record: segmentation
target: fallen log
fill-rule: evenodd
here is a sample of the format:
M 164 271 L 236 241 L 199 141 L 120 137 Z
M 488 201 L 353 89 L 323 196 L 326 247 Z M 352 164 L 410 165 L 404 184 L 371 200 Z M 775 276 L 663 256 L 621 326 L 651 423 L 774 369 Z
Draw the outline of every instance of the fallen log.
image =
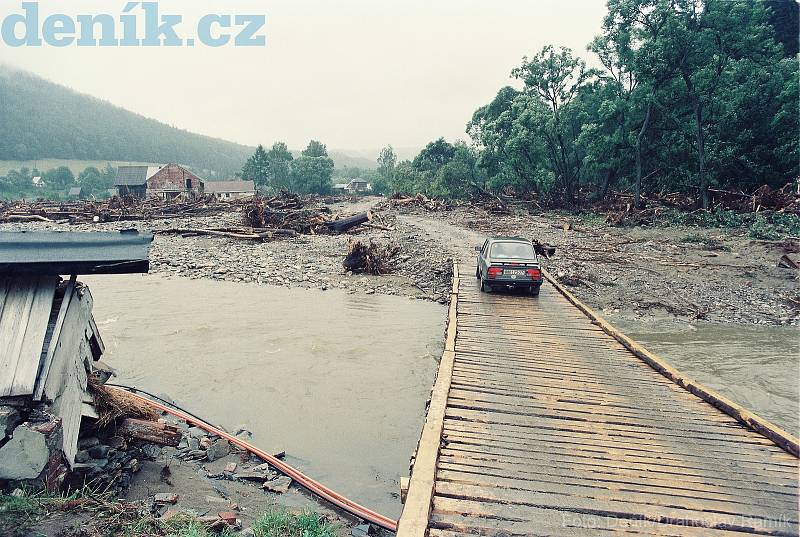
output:
M 22 215 L 12 214 L 5 217 L 1 220 L 6 222 L 21 221 L 38 221 L 51 223 L 55 221 L 44 216 L 36 215 Z
M 798 264 L 787 255 L 783 254 L 780 258 L 778 262 L 779 267 L 787 268 L 796 270 L 799 268 Z
M 365 212 L 349 217 L 330 221 L 325 223 L 328 228 L 337 233 L 342 233 L 352 228 L 371 220 L 370 212 Z
M 272 238 L 273 231 L 255 232 L 238 232 L 209 229 L 177 228 L 172 229 L 159 230 L 155 233 L 164 234 L 179 234 L 183 236 L 194 236 L 198 235 L 215 236 L 227 238 L 250 240 L 263 240 Z M 285 232 L 291 230 L 281 230 Z
M 174 447 L 178 446 L 182 437 L 182 433 L 177 427 L 160 422 L 148 421 L 131 418 L 127 418 L 120 423 L 117 427 L 117 432 L 122 435 L 130 438 Z

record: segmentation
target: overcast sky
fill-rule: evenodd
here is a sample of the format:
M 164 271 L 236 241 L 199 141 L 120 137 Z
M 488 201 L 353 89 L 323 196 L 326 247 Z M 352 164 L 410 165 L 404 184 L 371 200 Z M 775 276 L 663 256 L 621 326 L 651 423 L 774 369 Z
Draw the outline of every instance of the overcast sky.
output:
M 606 0 L 225 0 L 160 0 L 161 13 L 182 13 L 189 29 L 199 17 L 207 13 L 266 14 L 266 47 L 124 48 L 73 47 L 11 48 L 0 45 L 0 59 L 56 82 L 109 101 L 133 111 L 185 129 L 248 144 L 285 141 L 293 148 L 303 147 L 310 138 L 321 139 L 329 148 L 374 150 L 390 143 L 397 147 L 419 147 L 441 135 L 449 139 L 465 138 L 464 127 L 475 108 L 489 101 L 500 87 L 509 83 L 510 70 L 547 43 L 568 46 L 587 59 L 586 45 L 600 30 Z M 107 13 L 118 16 L 126 2 L 114 0 L 40 0 L 42 13 Z M 0 17 L 19 10 L 19 1 L 4 0 L 0 6 Z

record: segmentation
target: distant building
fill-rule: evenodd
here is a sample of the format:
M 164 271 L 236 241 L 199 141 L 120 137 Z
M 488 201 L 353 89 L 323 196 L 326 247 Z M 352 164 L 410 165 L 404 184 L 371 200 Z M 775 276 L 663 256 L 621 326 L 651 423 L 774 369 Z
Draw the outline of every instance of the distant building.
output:
M 141 198 L 152 196 L 158 197 L 166 200 L 181 196 L 188 197 L 202 196 L 204 184 L 200 178 L 182 166 L 175 164 L 168 164 L 163 166 L 122 166 L 118 168 L 115 186 L 119 196 L 131 196 Z
M 80 187 L 73 187 L 68 190 L 67 196 L 71 198 L 81 198 L 82 196 L 82 188 Z
M 212 195 L 219 199 L 233 199 L 254 196 L 256 192 L 254 182 L 249 179 L 244 181 L 209 181 L 204 183 L 204 193 Z
M 345 190 L 352 193 L 356 193 L 367 192 L 370 188 L 370 184 L 365 180 L 359 178 L 355 178 L 350 181 L 345 188 Z
M 33 186 L 38 188 L 42 188 L 46 185 L 45 184 L 41 176 L 35 176 L 37 177 L 32 177 L 31 181 Z
M 334 193 L 361 193 L 369 191 L 371 189 L 371 185 L 365 180 L 359 178 L 355 178 L 346 183 L 337 183 L 333 185 L 333 189 Z

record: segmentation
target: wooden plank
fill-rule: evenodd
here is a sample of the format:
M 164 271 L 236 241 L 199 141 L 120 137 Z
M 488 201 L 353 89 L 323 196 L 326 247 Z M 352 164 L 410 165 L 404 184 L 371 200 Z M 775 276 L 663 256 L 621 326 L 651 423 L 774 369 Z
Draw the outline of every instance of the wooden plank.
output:
M 739 498 L 731 499 L 710 498 L 696 493 L 665 491 L 656 492 L 635 486 L 613 486 L 590 482 L 575 484 L 566 482 L 552 483 L 546 481 L 508 477 L 489 476 L 474 472 L 467 472 L 440 469 L 437 473 L 437 484 L 444 482 L 474 486 L 499 491 L 517 492 L 524 496 L 528 494 L 544 494 L 565 495 L 583 500 L 593 500 L 597 505 L 622 503 L 632 512 L 638 511 L 640 505 L 652 507 L 657 506 L 694 511 L 711 512 L 735 516 L 756 517 L 768 520 L 777 508 L 783 509 L 789 516 L 795 507 L 789 497 L 782 506 L 774 505 L 763 506 L 763 498 L 743 501 Z
M 734 514 L 711 512 L 694 509 L 683 509 L 660 505 L 637 504 L 635 511 L 630 508 L 630 504 L 620 501 L 591 499 L 557 494 L 525 492 L 436 481 L 436 495 L 459 499 L 463 498 L 487 502 L 553 509 L 563 509 L 604 517 L 623 518 L 663 523 L 685 524 L 696 527 L 731 530 L 769 535 L 784 535 L 797 529 L 797 521 L 792 518 L 793 513 L 784 513 L 787 519 L 751 517 Z
M 41 364 L 37 377 L 34 393 L 34 400 L 41 400 L 44 394 L 45 382 L 48 376 L 49 372 L 58 343 L 63 326 L 70 303 L 75 292 L 76 276 L 73 275 L 66 286 L 56 322 L 45 357 Z
M 34 391 L 36 379 L 40 364 L 44 341 L 53 304 L 57 281 L 56 276 L 43 276 L 34 278 L 36 282 L 31 307 L 28 313 L 28 319 L 25 329 L 17 367 L 14 377 L 12 389 L 10 395 L 31 395 Z
M 724 530 L 657 523 L 638 520 L 602 517 L 589 514 L 562 510 L 461 500 L 436 496 L 434 500 L 433 527 L 449 527 L 461 532 L 474 528 L 473 535 L 504 535 L 506 531 L 510 535 L 551 535 L 555 536 L 586 535 L 593 537 L 598 535 L 633 534 L 684 537 L 742 537 L 742 533 Z M 583 531 L 586 533 L 569 533 L 575 531 Z
M 649 366 L 688 391 L 733 417 L 747 427 L 767 437 L 780 447 L 795 456 L 800 458 L 800 442 L 798 438 L 772 423 L 751 412 L 743 407 L 682 373 L 662 358 L 652 353 L 642 346 L 625 335 L 593 310 L 581 302 L 554 279 L 547 271 L 543 270 L 544 277 L 567 299 L 607 333 Z
M 447 338 L 432 393 L 431 399 L 413 467 L 408 493 L 401 517 L 398 522 L 397 537 L 424 537 L 427 531 L 434 491 L 434 482 L 445 413 L 455 353 L 454 348 L 457 331 L 457 317 L 459 284 L 458 267 L 454 262 L 453 283 L 448 314 Z
M 0 295 L 0 349 L 4 349 L 0 356 L 0 396 L 25 396 L 33 393 L 43 343 L 46 332 L 55 289 L 56 277 L 44 276 L 20 276 L 3 278 L 1 283 L 2 291 Z

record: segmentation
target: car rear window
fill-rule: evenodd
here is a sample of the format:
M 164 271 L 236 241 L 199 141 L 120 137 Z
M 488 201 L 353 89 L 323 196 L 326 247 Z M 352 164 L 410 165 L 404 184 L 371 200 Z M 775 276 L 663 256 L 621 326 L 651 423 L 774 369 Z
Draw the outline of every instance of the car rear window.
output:
M 535 259 L 535 254 L 532 245 L 519 242 L 499 242 L 493 244 L 491 248 L 490 255 L 492 258 L 505 259 Z

